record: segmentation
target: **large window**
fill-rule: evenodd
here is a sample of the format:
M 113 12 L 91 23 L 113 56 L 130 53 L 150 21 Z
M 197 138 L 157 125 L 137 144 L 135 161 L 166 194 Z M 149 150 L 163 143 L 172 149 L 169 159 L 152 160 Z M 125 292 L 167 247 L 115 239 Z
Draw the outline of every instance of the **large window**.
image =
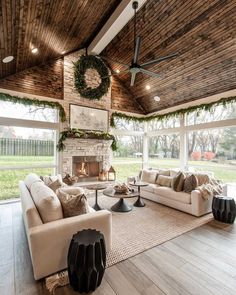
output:
M 182 169 L 194 169 L 198 171 L 209 171 L 214 173 L 215 177 L 226 183 L 236 183 L 236 103 L 232 102 L 226 106 L 220 105 L 213 108 L 207 111 L 194 111 L 184 116 L 179 116 L 160 121 L 154 119 L 148 122 L 139 124 L 122 119 L 117 119 L 117 129 L 113 131 L 117 136 L 119 149 L 114 158 L 114 164 L 118 171 L 118 176 L 122 180 L 126 180 L 127 176 L 132 175 L 142 167 L 157 168 L 172 168 L 179 167 Z
M 124 181 L 128 178 L 126 176 L 137 175 L 142 168 L 142 159 L 143 153 L 142 155 L 143 147 L 143 140 L 142 136 L 116 136 L 117 141 L 118 145 L 118 150 L 114 153 L 113 158 L 113 165 L 116 171 L 118 181 Z
M 236 144 L 235 146 L 236 138 L 236 127 L 230 127 L 226 128 L 220 128 L 214 129 L 189 132 L 188 137 L 188 165 L 200 171 L 210 171 L 214 173 L 215 177 L 225 182 L 236 182 Z
M 179 134 L 165 134 L 153 137 L 150 137 L 149 142 L 149 167 L 158 168 L 166 168 L 179 167 L 180 143 L 180 139 Z
M 29 172 L 34 172 L 40 175 L 53 174 L 57 168 L 56 146 L 58 127 L 58 113 L 55 109 L 35 107 L 29 107 L 19 104 L 16 105 L 9 102 L 0 102 L 0 189 L 0 200 L 19 197 L 18 181 L 24 179 Z

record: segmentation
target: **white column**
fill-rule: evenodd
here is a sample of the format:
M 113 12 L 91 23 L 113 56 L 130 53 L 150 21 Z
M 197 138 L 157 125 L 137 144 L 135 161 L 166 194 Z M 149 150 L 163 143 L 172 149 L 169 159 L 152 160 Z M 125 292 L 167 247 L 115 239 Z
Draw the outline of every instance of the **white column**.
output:
M 180 115 L 180 168 L 184 170 L 185 170 L 187 166 L 187 162 L 188 158 L 187 155 L 188 151 L 187 140 L 187 134 L 185 126 L 185 117 L 184 115 Z
M 148 166 L 148 160 L 149 156 L 148 143 L 149 140 L 147 135 L 148 127 L 147 122 L 144 122 L 144 127 L 143 144 L 143 168 L 147 168 Z

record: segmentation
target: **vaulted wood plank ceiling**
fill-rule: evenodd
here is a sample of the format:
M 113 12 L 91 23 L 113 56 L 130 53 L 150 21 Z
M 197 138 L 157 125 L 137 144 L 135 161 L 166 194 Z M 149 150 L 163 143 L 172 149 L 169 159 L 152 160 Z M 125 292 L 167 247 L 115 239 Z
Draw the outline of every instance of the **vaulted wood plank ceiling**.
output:
M 70 52 L 87 46 L 102 27 L 120 2 L 116 0 L 86 0 L 82 1 L 74 0 L 0 0 L 0 78 L 2 78 L 36 65 L 41 64 L 51 59 L 61 56 L 63 51 Z M 2 63 L 2 59 L 8 55 L 13 55 L 15 59 L 12 63 L 6 64 Z M 37 55 L 32 54 L 31 49 L 38 46 L 39 52 Z
M 150 66 L 148 69 L 161 74 L 163 79 L 153 78 L 138 73 L 134 86 L 129 89 L 148 114 L 149 113 L 215 94 L 236 88 L 236 0 L 212 0 L 208 1 L 184 0 L 153 0 L 147 2 L 143 8 L 138 12 L 138 34 L 142 36 L 140 59 L 140 63 L 145 62 L 150 59 L 177 52 L 180 56 L 168 61 L 164 61 L 155 66 Z M 131 20 L 103 51 L 101 55 L 129 64 L 133 55 L 133 24 Z M 129 88 L 130 80 L 130 74 L 123 74 L 119 77 Z M 113 70 L 122 68 L 118 64 L 110 63 Z M 156 103 L 153 98 L 157 94 L 162 100 Z M 151 86 L 150 90 L 144 89 L 147 84 Z

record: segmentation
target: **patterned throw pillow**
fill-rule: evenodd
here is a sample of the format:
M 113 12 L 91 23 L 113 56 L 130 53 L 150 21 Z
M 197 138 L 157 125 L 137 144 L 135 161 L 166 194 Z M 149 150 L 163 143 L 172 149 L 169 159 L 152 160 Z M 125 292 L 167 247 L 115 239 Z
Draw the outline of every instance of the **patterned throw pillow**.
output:
M 159 186 L 171 187 L 172 180 L 173 178 L 169 176 L 159 175 L 158 176 L 156 182 L 156 184 L 161 185 Z
M 83 192 L 80 188 L 73 188 L 73 191 L 69 189 L 65 188 L 59 188 L 57 191 L 57 195 L 61 203 L 61 204 L 63 211 L 64 218 L 69 217 L 85 214 L 90 212 L 89 206 L 87 202 L 87 199 Z
M 63 183 L 62 184 L 58 178 L 57 180 L 52 182 L 48 184 L 48 187 L 52 189 L 55 193 L 56 191 L 56 190 L 63 186 L 64 186 Z
M 186 177 L 184 173 L 183 172 L 179 172 L 174 178 L 173 176 L 172 185 L 172 189 L 177 192 L 183 191 L 184 181 Z
M 198 185 L 198 181 L 197 177 L 193 174 L 188 176 L 187 176 L 184 182 L 184 186 L 183 191 L 187 193 L 191 193 L 194 189 L 195 190 Z

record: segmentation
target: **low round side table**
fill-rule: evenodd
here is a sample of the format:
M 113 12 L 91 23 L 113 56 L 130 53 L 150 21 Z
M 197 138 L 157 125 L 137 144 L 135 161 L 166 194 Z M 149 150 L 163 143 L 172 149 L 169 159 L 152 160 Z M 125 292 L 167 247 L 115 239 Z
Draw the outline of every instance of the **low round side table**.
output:
M 106 253 L 105 240 L 103 235 L 101 232 L 91 229 L 86 229 L 88 230 L 83 230 L 73 235 L 69 248 L 67 261 L 68 263 L 68 272 L 69 280 L 70 284 L 74 290 L 80 293 L 88 293 L 95 290 L 101 283 L 105 271 L 106 261 Z
M 89 190 L 94 190 L 95 192 L 95 203 L 93 207 L 93 210 L 94 208 L 97 212 L 98 211 L 103 209 L 99 206 L 98 201 L 98 192 L 99 190 L 103 190 L 107 188 L 107 185 L 103 184 L 96 184 L 92 185 L 89 185 L 85 187 Z
M 135 193 L 132 192 L 128 194 L 121 194 L 116 192 L 113 188 L 109 188 L 109 189 L 103 191 L 103 193 L 104 195 L 112 198 L 116 198 L 119 199 L 111 208 L 112 211 L 117 212 L 124 212 L 122 213 L 128 212 L 132 210 L 132 206 L 131 206 L 124 200 L 127 198 L 131 198 L 139 196 L 137 195 L 139 194 Z
M 215 219 L 222 222 L 226 223 L 230 223 L 230 224 L 234 223 L 234 222 L 236 215 L 236 207 L 234 198 L 225 196 L 218 195 L 213 197 L 212 206 L 212 212 Z
M 136 207 L 144 207 L 145 205 L 145 204 L 141 198 L 140 193 L 140 188 L 143 187 L 148 186 L 149 184 L 145 182 L 139 181 L 135 181 L 137 182 L 129 182 L 129 185 L 138 187 L 138 198 L 134 204 L 132 204 Z

